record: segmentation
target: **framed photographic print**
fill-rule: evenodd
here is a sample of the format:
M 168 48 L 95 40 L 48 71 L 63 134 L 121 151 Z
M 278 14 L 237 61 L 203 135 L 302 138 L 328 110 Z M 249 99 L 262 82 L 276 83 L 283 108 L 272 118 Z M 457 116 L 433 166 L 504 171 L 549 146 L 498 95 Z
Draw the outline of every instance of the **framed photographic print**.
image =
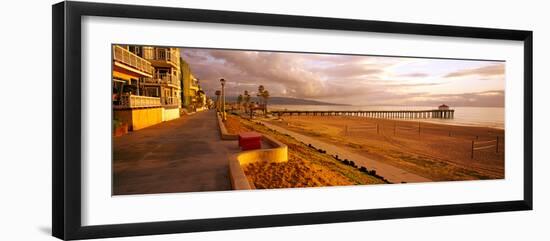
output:
M 522 210 L 532 210 L 532 32 L 528 31 L 252 13 L 80 2 L 60 2 L 53 7 L 53 235 L 63 240 L 313 224 Z

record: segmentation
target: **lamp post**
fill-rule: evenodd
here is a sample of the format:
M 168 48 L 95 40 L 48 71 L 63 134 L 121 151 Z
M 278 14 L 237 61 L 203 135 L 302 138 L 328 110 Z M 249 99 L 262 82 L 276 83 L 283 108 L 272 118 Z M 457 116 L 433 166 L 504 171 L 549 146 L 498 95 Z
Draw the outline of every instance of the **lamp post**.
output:
M 219 112 L 221 111 L 221 92 L 220 90 L 216 90 L 215 92 L 216 98 L 215 107 L 216 105 L 216 111 Z
M 225 94 L 224 90 L 225 82 L 226 82 L 224 78 L 220 79 L 220 81 L 222 88 L 222 94 L 221 92 L 222 98 L 222 118 L 225 122 L 226 118 L 225 107 Z

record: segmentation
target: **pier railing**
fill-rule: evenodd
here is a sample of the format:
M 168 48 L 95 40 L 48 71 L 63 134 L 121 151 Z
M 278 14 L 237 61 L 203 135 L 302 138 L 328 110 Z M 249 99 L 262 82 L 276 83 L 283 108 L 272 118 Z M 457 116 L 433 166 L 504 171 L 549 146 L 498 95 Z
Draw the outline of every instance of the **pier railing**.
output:
M 280 117 L 286 115 L 292 116 L 295 115 L 301 116 L 299 115 L 326 116 L 351 116 L 366 117 L 375 118 L 398 119 L 425 119 L 429 118 L 450 119 L 454 118 L 454 110 L 451 109 L 447 110 L 408 110 L 386 111 L 309 111 L 287 110 L 275 110 L 270 112 Z

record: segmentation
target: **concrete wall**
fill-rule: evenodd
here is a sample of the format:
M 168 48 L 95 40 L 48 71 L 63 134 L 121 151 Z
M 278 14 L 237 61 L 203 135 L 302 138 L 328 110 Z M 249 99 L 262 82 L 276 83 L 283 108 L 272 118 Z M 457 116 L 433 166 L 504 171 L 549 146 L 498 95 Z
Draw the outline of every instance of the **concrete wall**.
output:
M 163 108 L 150 108 L 136 109 L 114 110 L 114 117 L 119 120 L 129 125 L 129 130 L 135 131 L 141 129 L 157 124 L 162 122 L 163 114 Z
M 262 140 L 275 147 L 274 148 L 266 149 L 253 150 L 242 152 L 239 154 L 237 158 L 240 164 L 243 165 L 251 163 L 260 161 L 269 162 L 288 162 L 288 147 L 278 141 L 267 135 L 263 135 Z
M 233 190 L 246 190 L 255 189 L 253 183 L 248 182 L 247 178 L 242 167 L 244 165 L 252 163 L 261 161 L 268 162 L 288 162 L 288 147 L 284 144 L 267 135 L 263 135 L 262 138 L 263 140 L 273 146 L 273 148 L 266 149 L 252 150 L 239 153 L 231 156 L 229 162 L 229 174 Z
M 251 184 L 248 180 L 238 160 L 237 159 L 238 154 L 232 156 L 229 161 L 229 174 L 232 188 L 235 190 L 248 190 L 255 189 L 255 187 L 252 182 Z
M 217 117 L 220 134 L 220 138 L 223 140 L 238 140 L 239 136 L 236 134 L 232 134 L 228 133 L 227 128 L 226 128 L 224 123 L 223 122 L 220 114 L 218 113 L 216 113 Z
M 176 119 L 180 117 L 180 113 L 179 108 L 173 108 L 167 109 L 163 108 L 163 112 L 162 121 L 168 121 Z

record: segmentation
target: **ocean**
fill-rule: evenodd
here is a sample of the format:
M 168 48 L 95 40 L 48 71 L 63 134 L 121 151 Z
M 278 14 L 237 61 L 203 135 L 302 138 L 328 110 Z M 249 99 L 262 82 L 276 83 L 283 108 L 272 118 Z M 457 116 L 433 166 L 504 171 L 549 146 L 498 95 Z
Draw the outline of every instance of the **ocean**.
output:
M 488 127 L 504 129 L 504 108 L 500 107 L 450 107 L 455 110 L 453 119 L 439 119 L 435 118 L 427 119 L 409 119 L 416 121 L 420 120 L 424 122 L 437 123 L 455 125 L 475 126 L 484 127 Z M 426 110 L 437 109 L 437 107 L 417 106 L 349 106 L 327 105 L 268 105 L 268 110 L 315 110 L 319 111 L 326 110 L 343 110 L 341 111 L 350 110 L 362 110 L 366 111 L 385 110 Z M 399 119 L 402 120 L 408 120 L 406 119 Z

